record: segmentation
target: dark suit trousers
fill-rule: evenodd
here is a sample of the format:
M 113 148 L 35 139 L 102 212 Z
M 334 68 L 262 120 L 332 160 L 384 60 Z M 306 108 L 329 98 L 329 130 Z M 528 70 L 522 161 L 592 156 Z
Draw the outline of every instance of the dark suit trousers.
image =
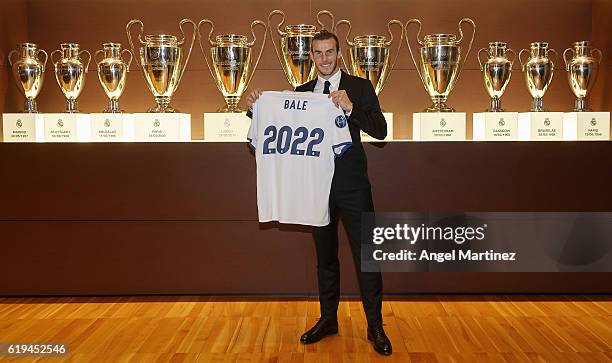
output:
M 332 187 L 329 200 L 330 214 L 330 224 L 323 227 L 315 227 L 313 233 L 316 245 L 319 298 L 322 317 L 336 318 L 340 297 L 340 273 L 338 255 L 338 220 L 341 219 L 345 227 L 349 241 L 360 288 L 363 306 L 369 326 L 382 326 L 382 277 L 380 272 L 361 272 L 361 213 L 373 211 L 372 193 L 369 187 L 363 189 L 349 190 L 336 190 Z

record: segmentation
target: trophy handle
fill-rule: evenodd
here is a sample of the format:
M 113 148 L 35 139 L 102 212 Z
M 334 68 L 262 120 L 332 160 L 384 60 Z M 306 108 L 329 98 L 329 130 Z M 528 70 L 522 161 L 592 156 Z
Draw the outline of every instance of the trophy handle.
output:
M 350 40 L 350 34 L 352 25 L 351 24 L 349 20 L 341 20 L 336 23 L 335 28 L 337 32 L 341 24 L 347 24 L 348 28 L 345 39 L 349 47 L 353 47 L 354 43 Z M 344 66 L 348 73 L 351 73 L 348 68 L 345 59 L 344 55 L 342 51 L 340 51 L 340 57 Z M 347 52 L 349 51 L 347 48 Z
M 211 28 L 208 35 L 208 39 L 211 46 L 216 46 L 216 43 L 213 42 L 211 38 L 212 34 L 214 30 L 214 24 L 211 20 L 207 19 L 204 19 L 199 22 L 197 26 L 198 42 L 200 46 L 201 50 L 206 62 L 207 66 L 212 77 L 215 79 L 215 75 L 214 74 L 211 66 L 212 60 L 209 62 L 207 55 L 207 53 L 202 43 L 202 38 L 200 30 L 201 25 L 204 24 L 210 24 Z
M 603 59 L 603 55 L 601 51 L 597 48 L 593 48 L 591 51 L 591 55 L 592 57 L 594 53 L 598 53 L 599 54 L 599 58 L 597 59 L 599 64 L 601 63 Z
M 566 57 L 568 52 L 571 51 L 572 53 L 574 52 L 572 48 L 567 48 L 563 53 L 563 59 L 566 66 L 566 71 L 569 71 L 569 63 L 567 57 Z
M 124 49 L 121 51 L 121 55 L 123 58 L 123 54 L 127 52 L 128 55 L 129 53 L 129 60 L 127 63 L 127 72 L 131 71 L 130 70 L 131 65 L 133 60 L 133 54 L 130 50 L 126 49 Z M 125 63 L 125 60 L 124 61 Z
M 281 26 L 284 24 L 285 20 L 285 13 L 281 10 L 274 10 L 269 14 L 268 19 L 268 28 L 271 33 L 272 33 L 272 27 L 270 23 L 272 17 L 277 14 L 281 14 L 282 18 L 281 22 L 277 25 L 277 31 L 279 36 L 284 36 L 287 34 L 281 30 Z
M 283 37 L 287 34 L 281 30 L 281 26 L 285 23 L 285 13 L 281 10 L 273 10 L 268 17 L 268 30 L 270 33 L 271 40 L 273 44 L 273 47 L 278 59 L 282 69 L 287 79 L 290 79 L 290 77 L 279 51 L 279 49 L 274 39 L 275 37 L 272 29 L 271 20 L 274 15 L 278 14 L 282 15 L 282 19 L 280 23 L 276 27 L 276 31 L 279 37 Z
M 42 70 L 44 72 L 46 68 L 46 66 L 48 59 L 48 55 L 46 51 L 42 49 L 39 49 L 37 53 L 37 54 L 42 53 L 44 54 L 44 60 Z
M 354 44 L 350 39 L 350 34 L 352 26 L 352 25 L 349 20 L 343 19 L 345 20 L 341 20 L 336 23 L 335 27 L 336 31 L 341 24 L 346 24 L 348 25 L 348 29 L 346 34 L 345 39 L 348 45 L 352 47 Z
M 213 47 L 217 45 L 215 41 L 213 39 L 214 26 L 214 22 L 208 19 L 204 19 L 199 22 L 197 27 L 198 39 L 199 43 L 202 48 L 201 41 L 202 36 L 201 35 L 200 28 L 202 24 L 210 24 L 211 28 L 208 34 L 208 41 L 211 47 L 212 45 Z
M 391 69 L 394 69 L 403 41 L 404 33 L 404 25 L 398 20 L 393 19 L 388 22 L 387 26 L 390 39 L 389 41 L 385 43 L 386 46 L 390 46 L 393 42 L 394 38 L 393 34 L 391 30 L 391 26 L 392 24 L 396 24 L 400 26 L 400 38 L 398 46 L 396 50 L 396 54 L 391 65 Z
M 80 54 L 87 54 L 88 56 L 87 64 L 86 64 L 85 68 L 85 72 L 87 73 L 89 69 L 89 67 L 92 57 L 89 51 L 85 50 L 82 51 L 77 54 L 80 56 L 82 55 Z
M 11 67 L 13 66 L 13 62 L 12 57 L 13 54 L 17 54 L 19 52 L 16 50 L 11 50 L 13 51 L 9 52 L 8 57 L 8 61 Z
M 54 65 L 56 65 L 59 61 L 60 60 L 56 61 L 54 60 L 54 56 L 56 53 L 56 52 L 61 54 L 61 50 L 55 50 L 51 53 L 50 58 L 51 60 Z
M 463 32 L 461 26 L 464 23 L 468 23 L 472 25 L 473 30 L 471 38 L 469 44 L 468 49 L 465 56 L 465 59 L 459 70 L 459 74 L 461 73 L 466 63 L 472 47 L 475 34 L 476 26 L 472 19 L 468 18 L 464 18 L 460 20 L 458 24 L 458 28 L 460 36 L 459 40 L 457 40 L 457 44 L 460 44 L 463 39 Z
M 138 39 L 141 45 L 145 45 L 147 44 L 143 41 L 142 36 L 144 32 L 144 27 L 143 22 L 137 19 L 132 19 L 126 26 L 126 32 L 128 40 L 129 43 L 133 53 L 136 53 L 132 39 L 131 33 L 131 29 L 132 25 L 137 24 L 141 25 L 140 26 L 140 31 L 138 35 Z
M 512 49 L 508 48 L 505 53 L 505 54 L 512 53 L 514 56 L 510 62 L 511 64 L 511 70 L 513 66 L 515 61 L 516 61 L 517 56 L 515 52 Z
M 404 32 L 406 36 L 406 43 L 408 47 L 410 54 L 416 69 L 423 83 L 424 82 L 425 82 L 419 66 L 417 63 L 413 53 L 408 35 L 408 27 L 411 23 L 415 23 L 419 25 L 419 29 L 417 34 L 416 37 L 417 42 L 419 45 L 423 45 L 424 43 L 423 41 L 419 40 L 420 32 L 421 34 L 422 25 L 421 21 L 418 19 L 414 18 L 409 20 L 408 20 L 405 26 L 404 27 Z
M 177 87 L 180 82 L 189 62 L 193 47 L 194 46 L 197 34 L 197 24 L 190 19 L 182 19 L 179 23 L 179 30 L 182 32 L 183 39 L 177 43 L 181 46 L 185 43 L 186 38 L 183 26 L 186 22 L 193 26 L 193 33 L 191 41 L 185 62 L 185 63 L 180 71 L 180 75 L 177 81 Z
M 98 67 L 98 71 L 100 71 L 99 65 L 101 61 L 102 60 L 98 60 L 98 55 L 105 52 L 102 50 L 97 50 L 94 54 L 94 61 Z
M 487 49 L 485 48 L 481 48 L 477 53 L 477 57 L 481 72 L 482 71 L 484 70 L 484 66 L 480 56 L 482 52 L 483 51 L 487 51 Z
M 456 40 L 456 43 L 460 44 L 463 39 L 463 32 L 461 27 L 462 23 L 469 23 L 472 25 L 473 29 L 473 33 L 471 41 L 472 43 L 475 33 L 475 28 L 476 28 L 475 24 L 472 19 L 468 18 L 464 18 L 460 20 L 458 24 L 458 28 L 460 36 L 458 40 Z
M 321 26 L 321 30 L 325 30 L 325 26 L 323 22 L 321 20 L 321 15 L 328 15 L 331 19 L 331 32 L 333 33 L 335 32 L 334 19 L 335 19 L 333 14 L 330 11 L 326 10 L 322 10 L 318 12 L 316 17 L 317 19 L 317 23 Z
M 522 58 L 521 57 L 523 53 L 524 52 L 528 53 L 530 52 L 526 49 L 521 49 L 521 50 L 518 55 L 518 58 L 521 65 L 521 70 L 524 71 L 525 69 L 526 62 L 523 62 Z
M 253 47 L 257 40 L 255 32 L 255 26 L 260 25 L 264 28 L 262 44 L 258 55 L 254 65 L 248 77 L 247 82 L 245 88 L 248 87 L 257 67 L 264 50 L 267 37 L 268 30 L 266 24 L 260 20 L 256 20 L 251 23 L 251 32 L 253 36 L 253 41 L 249 43 L 249 47 Z
M 549 50 L 546 55 L 548 59 L 548 53 L 554 53 L 555 57 L 555 60 L 558 59 L 558 53 L 553 49 L 549 49 Z M 551 62 L 553 65 L 554 68 L 554 61 L 553 63 L 551 59 Z

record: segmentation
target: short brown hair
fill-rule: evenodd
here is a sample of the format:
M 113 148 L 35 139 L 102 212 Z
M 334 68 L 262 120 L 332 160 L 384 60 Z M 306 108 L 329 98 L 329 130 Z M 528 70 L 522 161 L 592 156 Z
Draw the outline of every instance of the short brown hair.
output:
M 338 53 L 340 48 L 339 44 L 339 40 L 335 34 L 324 29 L 322 29 L 322 30 L 316 33 L 311 44 L 311 48 L 315 40 L 319 41 L 331 39 L 334 39 L 336 43 L 336 50 Z

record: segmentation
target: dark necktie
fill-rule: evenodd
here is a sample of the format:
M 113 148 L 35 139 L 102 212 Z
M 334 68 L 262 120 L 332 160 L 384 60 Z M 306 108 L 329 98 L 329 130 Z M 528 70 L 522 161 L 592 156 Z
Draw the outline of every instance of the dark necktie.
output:
M 324 86 L 323 94 L 330 94 L 330 89 L 331 83 L 329 81 L 325 81 Z

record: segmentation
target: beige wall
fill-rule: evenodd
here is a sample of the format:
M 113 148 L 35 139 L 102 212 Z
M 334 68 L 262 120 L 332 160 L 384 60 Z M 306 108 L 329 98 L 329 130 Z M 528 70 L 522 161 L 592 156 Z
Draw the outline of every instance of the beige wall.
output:
M 516 51 L 528 47 L 530 41 L 547 41 L 561 54 L 573 41 L 591 39 L 606 54 L 610 54 L 610 6 L 608 0 L 563 0 L 562 5 L 556 0 L 517 0 L 513 1 L 485 0 L 460 1 L 452 0 L 432 0 L 334 1 L 308 0 L 285 1 L 277 0 L 237 1 L 233 2 L 183 0 L 170 2 L 166 0 L 133 1 L 103 0 L 78 1 L 73 0 L 27 0 L 27 31 L 11 41 L 35 41 L 48 51 L 56 50 L 61 42 L 77 42 L 92 52 L 100 48 L 103 42 L 114 41 L 127 44 L 124 26 L 132 18 L 143 19 L 146 33 L 176 33 L 179 20 L 186 16 L 196 21 L 208 17 L 217 24 L 216 33 L 234 33 L 248 34 L 250 22 L 254 19 L 266 20 L 271 9 L 283 9 L 287 14 L 286 23 L 314 23 L 313 17 L 320 9 L 328 9 L 336 15 L 336 20 L 347 18 L 353 23 L 353 35 L 384 32 L 388 19 L 397 18 L 403 22 L 412 17 L 420 18 L 424 25 L 423 33 L 448 32 L 456 33 L 457 20 L 469 16 L 476 22 L 477 30 L 472 52 L 448 103 L 459 111 L 474 112 L 485 110 L 489 101 L 483 86 L 475 52 L 490 41 L 505 40 Z M 391 73 L 380 100 L 385 111 L 394 112 L 396 136 L 411 137 L 411 114 L 425 108 L 430 102 L 421 84 L 404 42 L 395 70 Z M 200 50 L 195 46 L 187 71 L 173 102 L 175 108 L 192 114 L 194 138 L 202 138 L 202 112 L 214 112 L 224 102 L 209 73 Z M 255 74 L 250 88 L 289 89 L 270 41 L 267 43 L 259 68 Z M 151 106 L 154 102 L 135 63 L 121 102 L 127 112 L 140 112 Z M 567 83 L 562 59 L 558 59 L 554 80 L 544 100 L 548 109 L 563 111 L 572 108 L 573 98 Z M 520 111 L 529 108 L 530 98 L 516 63 L 514 75 L 502 100 L 505 109 Z M 91 72 L 79 102 L 83 112 L 96 112 L 105 108 L 106 100 L 95 73 Z M 39 109 L 49 112 L 63 110 L 64 100 L 52 74 L 48 71 L 46 84 L 39 97 Z M 597 109 L 611 109 L 611 96 L 604 96 L 612 87 L 609 70 L 612 63 L 608 62 L 592 96 L 592 104 Z M 8 87 L 6 111 L 17 111 L 21 104 L 15 87 Z

